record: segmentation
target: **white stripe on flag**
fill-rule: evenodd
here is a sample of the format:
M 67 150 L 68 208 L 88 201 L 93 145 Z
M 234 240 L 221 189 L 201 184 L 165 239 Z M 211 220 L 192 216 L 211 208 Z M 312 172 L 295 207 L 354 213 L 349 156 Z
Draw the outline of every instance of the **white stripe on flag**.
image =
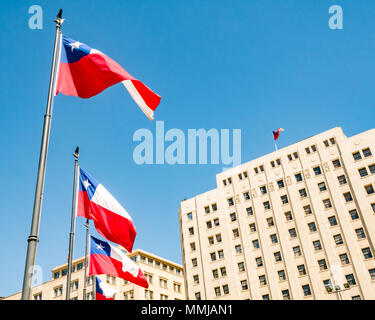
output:
M 150 120 L 151 120 L 155 119 L 153 117 L 154 112 L 149 108 L 133 84 L 131 80 L 126 80 L 122 81 L 123 84 L 128 91 L 131 96 L 140 108 Z

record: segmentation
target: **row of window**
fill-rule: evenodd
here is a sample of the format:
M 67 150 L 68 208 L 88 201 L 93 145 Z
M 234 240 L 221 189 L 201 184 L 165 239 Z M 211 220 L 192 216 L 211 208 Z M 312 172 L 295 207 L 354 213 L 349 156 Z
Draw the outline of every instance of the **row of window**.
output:
M 145 256 L 141 255 L 139 255 L 139 261 L 143 263 L 146 263 L 157 268 L 174 273 L 178 275 L 182 275 L 183 273 L 184 272 L 180 269 L 170 265 L 165 264 L 158 260 L 155 260 L 149 257 L 146 258 Z M 138 258 L 138 256 L 132 256 L 131 259 L 135 262 L 137 262 Z
M 53 279 L 56 279 L 60 277 L 60 276 L 64 276 L 67 275 L 67 268 L 65 268 L 65 269 L 54 272 L 53 277 Z M 73 273 L 77 271 L 79 271 L 83 269 L 83 262 L 80 263 L 72 265 L 72 271 Z

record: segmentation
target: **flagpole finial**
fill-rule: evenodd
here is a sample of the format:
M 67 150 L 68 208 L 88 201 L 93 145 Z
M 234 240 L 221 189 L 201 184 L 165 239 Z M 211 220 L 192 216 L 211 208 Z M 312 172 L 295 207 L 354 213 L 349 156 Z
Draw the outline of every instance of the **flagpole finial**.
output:
M 63 10 L 61 9 L 60 9 L 55 20 L 52 20 L 56 23 L 56 27 L 59 28 L 60 28 L 65 19 L 62 18 L 62 14 Z
M 73 155 L 77 160 L 79 157 L 79 147 L 77 146 L 75 150 L 75 153 Z

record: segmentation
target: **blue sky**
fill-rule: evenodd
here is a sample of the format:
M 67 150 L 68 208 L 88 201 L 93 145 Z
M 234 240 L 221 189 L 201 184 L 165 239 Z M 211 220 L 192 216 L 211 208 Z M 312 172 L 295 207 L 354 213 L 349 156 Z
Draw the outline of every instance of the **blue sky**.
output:
M 30 229 L 43 119 L 46 104 L 55 28 L 52 21 L 60 8 L 64 9 L 63 33 L 105 53 L 119 63 L 130 73 L 163 97 L 155 115 L 155 120 L 163 120 L 166 130 L 177 127 L 185 132 L 190 128 L 242 129 L 242 161 L 245 162 L 273 151 L 272 129 L 285 128 L 279 140 L 279 148 L 336 126 L 341 126 L 348 137 L 374 127 L 375 76 L 375 1 L 359 1 L 293 0 L 233 1 L 217 0 L 200 1 L 152 0 L 128 1 L 40 1 L 0 2 L 1 39 L 0 62 L 1 71 L 0 84 L 1 113 L 0 204 L 1 223 L 0 228 L 0 297 L 21 290 L 28 236 Z M 110 191 L 132 216 L 138 231 L 135 246 L 181 264 L 181 255 L 178 219 L 178 208 L 181 200 L 215 188 L 215 174 L 221 172 L 223 165 L 136 165 L 133 160 L 133 133 L 141 127 L 155 132 L 155 122 L 150 122 L 119 83 L 89 100 L 59 95 L 55 100 L 46 176 L 45 190 L 36 263 L 44 269 L 44 282 L 51 279 L 50 269 L 67 261 L 73 174 L 73 151 L 78 144 L 81 152 L 80 164 Z M 344 14 L 344 30 L 330 30 L 328 8 L 334 4 L 342 5 Z M 43 9 L 43 30 L 28 29 L 29 7 L 38 3 Z M 84 220 L 79 217 L 77 221 L 75 258 L 84 255 Z

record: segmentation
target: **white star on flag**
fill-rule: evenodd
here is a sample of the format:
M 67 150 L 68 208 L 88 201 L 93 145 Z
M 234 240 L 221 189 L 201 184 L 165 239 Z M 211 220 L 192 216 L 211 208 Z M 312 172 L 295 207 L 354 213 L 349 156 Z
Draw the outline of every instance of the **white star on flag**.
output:
M 86 191 L 90 185 L 91 187 L 91 185 L 88 181 L 88 180 L 84 181 L 83 182 L 83 183 L 85 187 Z
M 75 48 L 78 49 L 79 49 L 79 47 L 82 43 L 79 42 L 79 41 L 75 41 L 77 42 L 71 43 L 70 44 L 72 51 L 72 53 Z
M 97 249 L 103 250 L 105 248 L 100 244 L 98 244 L 96 245 Z

